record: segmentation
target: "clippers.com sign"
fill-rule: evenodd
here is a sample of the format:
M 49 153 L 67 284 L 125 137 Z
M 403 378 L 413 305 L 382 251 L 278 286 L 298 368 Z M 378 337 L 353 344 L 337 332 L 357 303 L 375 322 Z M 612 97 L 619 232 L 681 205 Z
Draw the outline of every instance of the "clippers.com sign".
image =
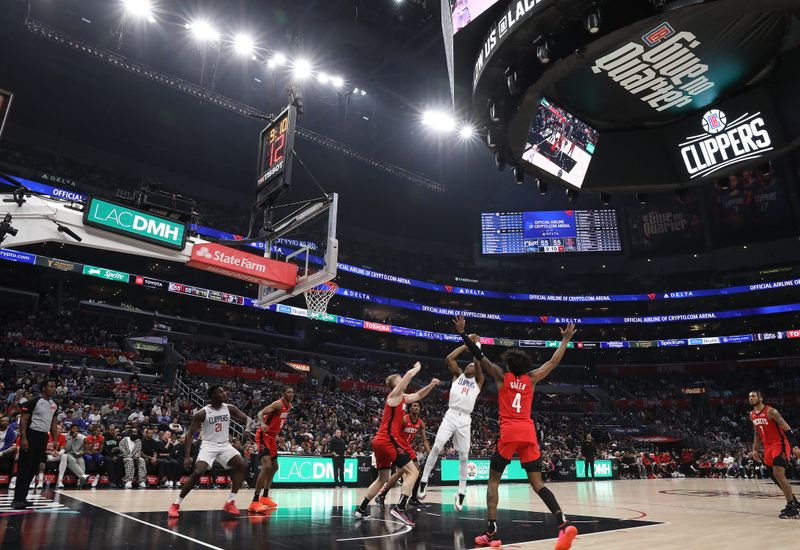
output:
M 242 280 L 283 290 L 289 290 L 295 287 L 297 282 L 297 265 L 270 259 L 241 251 L 215 243 L 205 243 L 193 245 L 190 261 L 186 265 L 214 273 Z

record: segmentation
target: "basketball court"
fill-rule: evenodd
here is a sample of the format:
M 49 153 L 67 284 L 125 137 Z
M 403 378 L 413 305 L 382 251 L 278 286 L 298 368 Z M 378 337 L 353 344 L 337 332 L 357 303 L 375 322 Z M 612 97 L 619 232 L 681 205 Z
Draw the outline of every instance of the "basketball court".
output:
M 352 508 L 359 502 L 364 489 L 277 490 L 274 496 L 281 506 L 269 515 L 223 517 L 221 510 L 225 491 L 194 490 L 186 500 L 179 520 L 168 520 L 166 511 L 178 492 L 166 490 L 98 491 L 44 491 L 31 511 L 11 512 L 8 495 L 0 494 L 0 547 L 34 550 L 74 549 L 98 546 L 110 548 L 363 548 L 367 549 L 418 548 L 474 548 L 473 538 L 485 528 L 485 485 L 471 485 L 465 510 L 456 513 L 452 501 L 456 487 L 430 488 L 424 507 L 412 513 L 417 525 L 412 529 L 371 507 L 372 519 L 358 520 L 352 516 Z M 581 533 L 574 543 L 575 549 L 708 548 L 748 547 L 762 544 L 768 531 L 772 548 L 796 548 L 800 522 L 776 518 L 783 503 L 776 487 L 769 480 L 669 479 L 602 481 L 582 483 L 554 483 L 549 485 Z M 557 525 L 538 497 L 525 484 L 505 484 L 500 487 L 499 527 L 505 547 L 524 549 L 553 548 Z M 251 490 L 241 490 L 237 505 L 245 511 Z M 394 502 L 399 495 L 396 489 L 387 500 Z

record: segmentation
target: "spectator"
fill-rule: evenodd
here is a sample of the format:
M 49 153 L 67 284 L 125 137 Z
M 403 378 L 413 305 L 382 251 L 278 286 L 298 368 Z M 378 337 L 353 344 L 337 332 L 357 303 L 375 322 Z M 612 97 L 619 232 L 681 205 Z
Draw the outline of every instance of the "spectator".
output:
M 166 478 L 165 485 L 169 489 L 179 485 L 182 466 L 179 460 L 172 457 L 173 445 L 172 435 L 170 431 L 165 431 L 162 436 L 158 453 L 159 461 L 162 461 L 166 464 L 165 469 L 165 474 Z
M 100 469 L 102 466 L 104 459 L 103 449 L 104 445 L 104 437 L 96 424 L 91 424 L 88 429 L 89 434 L 86 437 L 86 453 L 83 458 L 86 464 L 87 471 L 91 470 L 96 474 L 92 483 L 92 487 L 97 487 L 100 475 Z
M 103 436 L 104 440 L 103 445 L 103 463 L 112 488 L 118 486 L 122 477 L 123 464 L 119 446 L 120 442 L 119 431 L 112 423 Z
M 124 438 L 119 445 L 125 471 L 125 475 L 124 480 L 126 489 L 131 489 L 133 485 L 134 476 L 139 480 L 139 488 L 146 489 L 146 463 L 142 455 L 142 442 L 137 428 L 131 428 L 129 436 Z
M 0 471 L 10 475 L 13 473 L 13 465 L 17 452 L 16 437 L 16 432 L 9 427 L 10 422 L 8 416 L 2 416 L 0 419 Z
M 57 483 L 57 488 L 63 488 L 63 477 L 67 468 L 78 477 L 78 489 L 82 488 L 89 476 L 85 472 L 85 463 L 84 459 L 85 449 L 85 436 L 79 433 L 77 424 L 72 424 L 66 439 L 64 454 L 66 457 L 66 461 L 61 463 Z

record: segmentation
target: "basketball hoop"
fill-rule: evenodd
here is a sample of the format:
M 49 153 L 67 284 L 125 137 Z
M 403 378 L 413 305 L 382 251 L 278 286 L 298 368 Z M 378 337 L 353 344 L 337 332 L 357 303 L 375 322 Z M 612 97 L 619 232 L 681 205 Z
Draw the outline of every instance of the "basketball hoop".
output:
M 308 311 L 308 317 L 312 319 L 323 317 L 327 312 L 327 306 L 332 297 L 335 295 L 338 289 L 338 285 L 332 282 L 325 282 L 318 286 L 308 290 L 303 293 L 305 297 Z

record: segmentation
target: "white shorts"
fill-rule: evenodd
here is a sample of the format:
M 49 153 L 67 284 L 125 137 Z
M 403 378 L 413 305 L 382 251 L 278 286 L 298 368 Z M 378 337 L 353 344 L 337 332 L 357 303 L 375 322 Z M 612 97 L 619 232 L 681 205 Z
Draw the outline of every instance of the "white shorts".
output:
M 434 444 L 442 449 L 452 437 L 454 450 L 461 452 L 468 452 L 471 444 L 471 419 L 470 415 L 458 412 L 448 409 L 437 432 Z
M 230 460 L 235 456 L 241 454 L 228 443 L 219 445 L 215 444 L 201 443 L 200 449 L 196 461 L 199 462 L 204 462 L 210 466 L 216 461 L 221 467 L 226 468 Z

